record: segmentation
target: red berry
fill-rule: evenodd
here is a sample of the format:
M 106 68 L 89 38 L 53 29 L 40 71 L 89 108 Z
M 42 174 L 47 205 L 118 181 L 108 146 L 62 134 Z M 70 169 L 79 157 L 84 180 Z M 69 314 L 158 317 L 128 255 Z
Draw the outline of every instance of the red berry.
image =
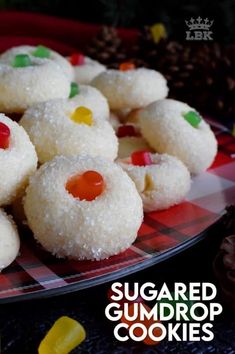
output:
M 1 122 L 0 123 L 0 148 L 3 149 L 7 149 L 9 147 L 10 141 L 10 130 L 8 126 Z
M 76 66 L 83 65 L 85 62 L 85 58 L 83 54 L 81 53 L 73 53 L 70 57 L 69 59 L 71 64 L 74 66 Z
M 151 154 L 147 151 L 137 151 L 132 153 L 131 158 L 132 164 L 138 166 L 142 166 L 151 165 L 152 163 Z

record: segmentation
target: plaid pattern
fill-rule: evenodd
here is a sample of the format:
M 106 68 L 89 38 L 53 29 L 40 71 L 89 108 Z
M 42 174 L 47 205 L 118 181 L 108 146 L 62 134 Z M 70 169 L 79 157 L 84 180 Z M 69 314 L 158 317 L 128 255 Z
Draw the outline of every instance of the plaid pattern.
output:
M 25 235 L 21 248 L 21 253 L 15 262 L 0 274 L 0 301 L 16 301 L 26 297 L 37 297 L 87 287 L 131 273 L 156 263 L 171 252 L 187 245 L 189 240 L 196 240 L 198 235 L 217 220 L 226 206 L 235 201 L 235 140 L 226 128 L 214 121 L 209 121 L 213 128 L 219 143 L 219 149 L 217 157 L 212 167 L 206 172 L 194 178 L 191 190 L 184 202 L 167 210 L 145 214 L 144 221 L 139 231 L 139 235 L 133 246 L 123 253 L 103 261 L 74 261 L 60 260 L 53 257 L 36 244 L 31 235 Z

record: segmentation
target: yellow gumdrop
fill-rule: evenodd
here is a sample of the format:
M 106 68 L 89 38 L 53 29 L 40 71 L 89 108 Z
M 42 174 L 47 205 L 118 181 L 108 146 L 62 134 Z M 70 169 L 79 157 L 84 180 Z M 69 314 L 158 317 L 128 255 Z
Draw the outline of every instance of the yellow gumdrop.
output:
M 38 352 L 40 354 L 68 354 L 84 340 L 86 336 L 86 332 L 81 324 L 75 320 L 66 316 L 62 316 L 56 321 L 39 345 Z
M 79 108 L 78 106 L 72 114 L 71 114 L 70 118 L 76 123 L 81 124 L 85 124 L 91 126 L 93 123 L 93 115 L 91 110 L 85 107 L 81 106 Z
M 153 38 L 154 42 L 157 43 L 162 39 L 167 37 L 167 34 L 165 26 L 161 23 L 157 23 L 150 27 L 150 28 Z

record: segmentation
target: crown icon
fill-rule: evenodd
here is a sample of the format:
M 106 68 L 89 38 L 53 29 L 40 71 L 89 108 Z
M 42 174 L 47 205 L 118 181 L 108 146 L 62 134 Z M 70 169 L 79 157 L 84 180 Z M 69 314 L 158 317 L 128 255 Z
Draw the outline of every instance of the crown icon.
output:
M 199 17 L 195 20 L 194 18 L 191 18 L 189 21 L 185 20 L 186 25 L 188 26 L 190 30 L 201 30 L 201 29 L 205 30 L 209 30 L 212 25 L 214 21 L 209 21 L 209 19 L 207 18 L 203 20 L 202 19 L 201 17 Z

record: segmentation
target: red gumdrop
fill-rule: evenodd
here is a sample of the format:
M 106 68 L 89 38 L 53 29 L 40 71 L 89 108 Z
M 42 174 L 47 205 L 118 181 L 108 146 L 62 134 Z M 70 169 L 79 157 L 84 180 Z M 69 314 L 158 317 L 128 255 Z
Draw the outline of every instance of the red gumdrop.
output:
M 69 60 L 71 64 L 71 65 L 76 66 L 83 65 L 85 62 L 85 56 L 81 53 L 77 52 L 79 53 L 74 53 L 70 56 Z
M 102 193 L 104 189 L 104 181 L 102 175 L 95 171 L 86 171 L 86 172 L 80 175 L 76 175 L 72 177 L 67 181 L 66 185 L 66 189 L 69 193 L 73 195 L 74 198 L 77 198 L 81 200 L 92 201 Z
M 8 126 L 1 122 L 0 123 L 0 149 L 7 149 L 9 147 L 10 141 L 10 130 Z
M 138 166 L 142 166 L 151 165 L 152 163 L 151 154 L 147 151 L 135 151 L 137 152 L 133 152 L 131 156 L 131 160 L 132 164 Z
M 117 136 L 120 138 L 128 136 L 131 137 L 135 136 L 134 137 L 138 135 L 136 131 L 134 126 L 132 125 L 121 125 L 123 126 L 119 126 L 117 133 Z

